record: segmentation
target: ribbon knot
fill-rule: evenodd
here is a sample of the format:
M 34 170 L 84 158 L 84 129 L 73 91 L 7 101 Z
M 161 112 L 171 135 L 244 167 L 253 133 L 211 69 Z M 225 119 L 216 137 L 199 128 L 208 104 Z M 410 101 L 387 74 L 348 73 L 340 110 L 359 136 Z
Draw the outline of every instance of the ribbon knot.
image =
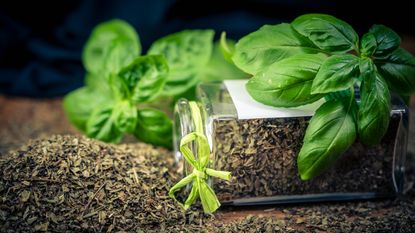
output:
M 188 175 L 172 187 L 169 191 L 169 196 L 175 200 L 187 210 L 196 200 L 199 196 L 205 213 L 211 213 L 215 211 L 220 207 L 220 203 L 212 188 L 206 183 L 208 176 L 215 177 L 229 181 L 231 177 L 231 173 L 226 171 L 218 171 L 207 167 L 209 163 L 210 153 L 210 148 L 206 136 L 203 134 L 201 116 L 197 106 L 195 102 L 190 102 L 190 106 L 196 127 L 196 132 L 189 133 L 181 139 L 180 146 L 180 150 L 184 158 L 189 165 L 193 167 L 193 171 Z M 192 188 L 188 197 L 184 203 L 178 201 L 175 196 L 175 192 L 176 192 L 190 183 L 192 183 Z M 197 159 L 189 147 L 188 144 L 195 141 L 197 149 Z
M 206 137 L 200 133 L 193 132 L 182 138 L 180 148 L 184 158 L 193 168 L 193 172 L 181 180 L 169 190 L 169 196 L 177 201 L 187 210 L 196 200 L 199 195 L 205 213 L 211 213 L 220 207 L 220 203 L 211 187 L 206 182 L 208 176 L 215 177 L 226 180 L 230 180 L 231 176 L 231 172 L 222 171 L 206 168 L 209 162 L 210 150 Z M 192 188 L 189 195 L 184 204 L 181 203 L 176 199 L 174 193 L 192 182 Z M 196 140 L 198 148 L 198 159 L 197 161 L 187 144 L 195 140 Z
M 207 177 L 205 172 L 207 171 L 200 171 L 196 169 L 195 170 L 194 168 L 192 173 L 194 173 L 198 178 L 202 179 L 206 179 Z

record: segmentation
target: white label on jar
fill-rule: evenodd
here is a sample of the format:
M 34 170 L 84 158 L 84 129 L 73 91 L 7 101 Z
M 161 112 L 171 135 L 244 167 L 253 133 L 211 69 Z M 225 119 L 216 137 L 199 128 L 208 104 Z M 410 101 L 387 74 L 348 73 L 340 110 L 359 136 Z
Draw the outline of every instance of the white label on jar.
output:
M 245 85 L 248 80 L 225 80 L 224 82 L 233 101 L 238 115 L 238 119 L 244 119 L 267 118 L 282 118 L 291 117 L 312 116 L 315 112 L 319 106 L 325 102 L 323 98 L 311 104 L 301 106 L 292 108 L 279 108 L 265 105 L 261 103 L 256 101 L 250 96 L 245 87 Z

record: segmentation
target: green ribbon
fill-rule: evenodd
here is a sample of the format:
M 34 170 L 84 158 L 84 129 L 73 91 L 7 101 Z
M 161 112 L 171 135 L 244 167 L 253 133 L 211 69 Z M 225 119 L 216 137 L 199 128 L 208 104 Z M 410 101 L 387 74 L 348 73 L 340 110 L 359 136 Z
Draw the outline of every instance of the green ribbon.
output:
M 188 134 L 181 139 L 180 150 L 187 163 L 193 167 L 193 172 L 181 180 L 169 190 L 169 196 L 178 202 L 184 209 L 188 209 L 196 200 L 199 195 L 205 214 L 206 213 L 211 213 L 215 211 L 220 207 L 220 203 L 214 191 L 206 182 L 209 176 L 214 177 L 230 181 L 231 173 L 226 171 L 219 171 L 208 168 L 206 168 L 209 163 L 210 149 L 207 138 L 203 133 L 203 128 L 202 121 L 199 109 L 195 102 L 189 102 L 191 109 L 196 131 Z M 188 197 L 184 203 L 180 203 L 173 194 L 192 182 L 192 188 Z M 188 144 L 194 141 L 196 142 L 198 159 L 197 160 L 188 145 Z

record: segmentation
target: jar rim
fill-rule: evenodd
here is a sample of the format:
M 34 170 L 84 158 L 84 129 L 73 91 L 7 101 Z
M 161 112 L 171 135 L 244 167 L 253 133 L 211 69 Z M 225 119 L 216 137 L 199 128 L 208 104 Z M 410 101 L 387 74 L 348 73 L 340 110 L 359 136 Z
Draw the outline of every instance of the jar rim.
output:
M 174 109 L 174 115 L 173 128 L 174 126 L 173 134 L 174 154 L 177 162 L 182 161 L 183 157 L 180 151 L 180 142 L 182 137 L 192 132 L 195 130 L 195 126 L 189 102 L 186 98 L 180 98 L 177 102 Z

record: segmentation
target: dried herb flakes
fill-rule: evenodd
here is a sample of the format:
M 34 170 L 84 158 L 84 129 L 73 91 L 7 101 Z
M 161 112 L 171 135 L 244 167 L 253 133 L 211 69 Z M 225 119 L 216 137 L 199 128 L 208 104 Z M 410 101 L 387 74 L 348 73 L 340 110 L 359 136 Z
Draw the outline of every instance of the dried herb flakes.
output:
M 62 232 L 238 232 L 415 232 L 415 206 L 413 190 L 409 190 L 405 199 L 394 201 L 319 204 L 294 206 L 277 206 L 266 209 L 258 216 L 241 217 L 230 222 L 226 220 L 227 212 L 232 209 L 222 209 L 216 216 L 203 214 L 199 209 L 193 209 L 185 213 L 174 201 L 167 197 L 168 188 L 180 178 L 169 151 L 144 144 L 126 145 L 109 145 L 82 137 L 68 136 L 53 136 L 47 139 L 31 141 L 19 150 L 3 155 L 0 159 L 0 232 L 32 232 L 37 231 Z M 414 181 L 413 168 L 411 167 L 409 181 Z
M 364 146 L 361 142 L 357 141 L 352 146 L 333 167 L 319 176 L 309 181 L 303 181 L 299 178 L 296 160 L 301 147 L 305 131 L 308 125 L 309 117 L 299 117 L 295 118 L 256 119 L 238 120 L 217 120 L 213 122 L 215 162 L 215 169 L 232 171 L 232 178 L 230 183 L 218 179 L 215 184 L 215 190 L 220 201 L 242 198 L 284 195 L 344 192 L 377 192 L 385 194 L 395 193 L 392 178 L 392 165 L 394 142 L 399 118 L 391 118 L 390 126 L 381 144 L 371 147 Z
M 166 228 L 172 225 L 177 227 L 194 222 L 199 223 L 203 216 L 197 212 L 190 211 L 186 213 L 172 200 L 167 196 L 168 190 L 177 179 L 178 175 L 175 171 L 173 158 L 169 151 L 143 144 L 112 146 L 82 137 L 68 136 L 53 136 L 47 139 L 31 141 L 20 149 L 3 156 L 0 162 L 1 177 L 0 182 L 0 223 L 1 229 L 7 232 L 50 231 L 67 232 L 74 231 L 132 231 L 138 229 L 146 230 Z

